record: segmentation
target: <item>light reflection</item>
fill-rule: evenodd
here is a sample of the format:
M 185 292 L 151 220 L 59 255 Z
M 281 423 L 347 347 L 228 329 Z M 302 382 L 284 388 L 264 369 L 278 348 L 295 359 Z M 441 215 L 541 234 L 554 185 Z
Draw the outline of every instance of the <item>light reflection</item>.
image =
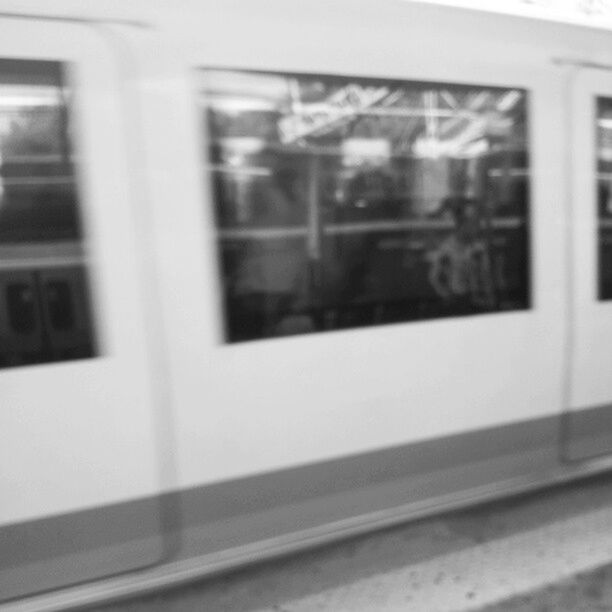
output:
M 20 85 L 12 86 L 4 84 L 0 86 L 0 108 L 9 108 L 13 107 L 17 109 L 24 107 L 50 107 L 57 106 L 62 103 L 61 91 L 59 87 L 43 86 L 30 86 Z

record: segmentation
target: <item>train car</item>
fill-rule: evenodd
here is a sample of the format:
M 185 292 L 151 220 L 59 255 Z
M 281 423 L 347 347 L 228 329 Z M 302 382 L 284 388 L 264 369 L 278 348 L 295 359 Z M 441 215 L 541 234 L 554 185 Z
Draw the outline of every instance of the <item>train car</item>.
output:
M 0 606 L 8 610 L 58 610 L 168 586 L 429 514 L 612 469 L 612 31 L 398 0 L 277 0 L 108 2 L 0 0 Z

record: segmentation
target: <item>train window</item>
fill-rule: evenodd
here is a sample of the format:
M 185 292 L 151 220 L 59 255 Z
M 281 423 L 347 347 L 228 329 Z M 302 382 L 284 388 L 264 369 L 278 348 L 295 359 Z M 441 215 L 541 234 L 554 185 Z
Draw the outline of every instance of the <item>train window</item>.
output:
M 599 300 L 612 300 L 612 98 L 597 98 L 597 188 L 599 236 Z
M 354 327 L 529 308 L 528 248 L 529 158 L 527 143 L 527 92 L 520 89 L 370 79 L 207 69 L 200 72 L 200 103 L 209 139 L 206 155 L 213 196 L 225 308 L 226 338 L 229 342 Z
M 93 337 L 85 291 L 80 287 L 71 290 L 69 284 L 86 277 L 83 243 L 75 178 L 75 159 L 71 143 L 70 106 L 71 91 L 66 81 L 63 66 L 60 62 L 0 59 L 0 367 L 47 362 L 94 356 Z M 55 281 L 43 291 L 42 280 L 49 269 L 53 271 Z M 75 309 L 82 313 L 80 327 L 71 332 Z M 55 328 L 64 330 L 60 342 Z M 74 296 L 80 296 L 80 304 L 73 304 Z M 42 317 L 42 312 L 49 312 L 51 317 Z M 75 268 L 81 271 L 75 277 Z

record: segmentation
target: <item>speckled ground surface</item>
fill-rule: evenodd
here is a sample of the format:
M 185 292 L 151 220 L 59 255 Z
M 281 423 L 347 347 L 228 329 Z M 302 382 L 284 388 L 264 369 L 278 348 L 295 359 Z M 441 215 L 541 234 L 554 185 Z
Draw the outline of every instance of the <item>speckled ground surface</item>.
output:
M 597 570 L 576 576 L 538 591 L 521 596 L 513 597 L 497 605 L 485 607 L 482 612 L 581 612 L 612 611 L 612 565 L 608 565 Z
M 140 599 L 96 608 L 97 612 L 191 611 L 230 612 L 308 612 L 318 610 L 334 612 L 385 611 L 405 611 L 426 612 L 462 610 L 511 611 L 612 611 L 612 474 L 579 483 L 406 525 L 199 583 Z

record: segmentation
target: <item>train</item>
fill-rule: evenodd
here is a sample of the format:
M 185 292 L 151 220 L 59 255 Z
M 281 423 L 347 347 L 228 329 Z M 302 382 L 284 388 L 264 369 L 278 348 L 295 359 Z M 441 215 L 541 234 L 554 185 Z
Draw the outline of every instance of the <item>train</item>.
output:
M 612 470 L 612 172 L 612 31 L 589 23 L 566 23 L 402 0 L 239 0 L 217 3 L 207 0 L 109 2 L 0 0 L 0 608 L 8 610 L 65 610 L 159 589 L 429 515 Z

